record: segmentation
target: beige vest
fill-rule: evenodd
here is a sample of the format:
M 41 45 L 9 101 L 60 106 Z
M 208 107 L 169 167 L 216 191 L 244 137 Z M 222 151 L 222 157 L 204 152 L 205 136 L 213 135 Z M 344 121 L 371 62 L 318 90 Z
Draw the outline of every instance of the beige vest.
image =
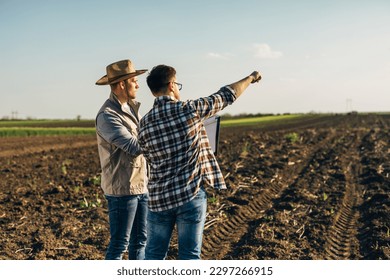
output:
M 101 186 L 105 194 L 117 196 L 142 194 L 147 193 L 147 167 L 145 159 L 142 154 L 140 155 L 130 155 L 123 150 L 110 143 L 104 139 L 97 129 L 97 137 L 98 149 L 102 171 L 101 178 Z M 122 111 L 122 107 L 113 94 L 111 93 L 110 97 L 104 104 L 99 111 L 98 116 L 102 113 L 109 114 L 114 117 L 125 126 L 130 133 L 137 139 L 138 134 L 137 131 L 138 121 L 141 117 L 138 113 L 139 103 L 130 104 L 138 118 L 138 119 L 130 112 Z

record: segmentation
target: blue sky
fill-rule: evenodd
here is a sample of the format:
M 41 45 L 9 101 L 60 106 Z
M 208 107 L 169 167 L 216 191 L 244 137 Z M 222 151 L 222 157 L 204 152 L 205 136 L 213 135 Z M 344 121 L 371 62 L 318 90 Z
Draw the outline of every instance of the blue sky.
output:
M 18 118 L 75 118 L 79 115 L 86 119 L 93 119 L 98 110 L 109 94 L 109 86 L 96 86 L 95 81 L 105 74 L 105 67 L 112 62 L 127 58 L 133 61 L 137 69 L 149 69 L 158 64 L 167 64 L 176 68 L 178 81 L 183 83 L 182 99 L 191 99 L 212 94 L 222 86 L 238 80 L 258 69 L 264 78 L 260 83 L 250 87 L 234 104 L 222 112 L 233 114 L 248 113 L 343 112 L 347 110 L 370 111 L 390 111 L 390 0 L 353 1 L 299 1 L 265 1 L 261 0 L 239 1 L 175 1 L 171 0 L 161 1 L 146 0 L 138 1 L 44 1 L 0 0 L 0 118 L 17 113 Z M 137 98 L 142 104 L 141 113 L 146 113 L 152 106 L 153 98 L 147 87 L 145 74 L 139 77 L 140 85 Z

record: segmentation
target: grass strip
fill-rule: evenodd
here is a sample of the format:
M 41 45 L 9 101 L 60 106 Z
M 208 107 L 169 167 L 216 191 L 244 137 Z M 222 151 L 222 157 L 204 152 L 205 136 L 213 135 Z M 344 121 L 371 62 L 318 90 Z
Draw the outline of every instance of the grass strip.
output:
M 37 127 L 41 128 L 45 127 L 51 127 L 55 128 L 62 127 L 88 127 L 92 128 L 95 127 L 95 121 L 93 120 L 1 120 L 0 123 L 0 127 Z
M 224 127 L 245 126 L 251 126 L 255 125 L 258 126 L 262 126 L 270 124 L 274 124 L 279 122 L 283 122 L 301 119 L 310 117 L 308 116 L 310 115 L 298 114 L 292 114 L 288 115 L 284 115 L 268 116 L 257 117 L 247 118 L 235 119 L 225 120 L 221 119 L 221 126 Z
M 51 127 L 47 128 L 37 127 L 0 127 L 0 137 L 18 137 L 35 136 L 58 135 L 94 135 L 96 132 L 95 128 L 75 127 Z

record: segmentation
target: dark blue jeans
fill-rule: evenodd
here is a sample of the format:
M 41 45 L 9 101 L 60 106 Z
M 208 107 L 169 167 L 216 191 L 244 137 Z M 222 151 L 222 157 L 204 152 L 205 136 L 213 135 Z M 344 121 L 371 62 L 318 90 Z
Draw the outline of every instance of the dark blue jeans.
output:
M 134 260 L 143 260 L 145 256 L 146 236 L 146 223 L 148 210 L 147 206 L 148 200 L 148 194 L 143 194 L 141 195 L 134 195 L 118 197 L 106 196 L 108 203 L 110 230 L 110 241 L 105 258 L 107 260 L 121 260 L 124 254 L 128 249 L 129 259 Z
M 181 260 L 200 259 L 203 233 L 207 207 L 207 197 L 206 192 L 201 188 L 195 198 L 183 205 L 169 210 L 158 212 L 149 211 L 148 216 L 147 228 L 148 236 L 146 248 L 145 259 L 150 260 L 160 260 L 165 259 L 169 246 L 170 241 L 175 224 L 177 225 L 178 236 L 179 254 L 178 258 Z

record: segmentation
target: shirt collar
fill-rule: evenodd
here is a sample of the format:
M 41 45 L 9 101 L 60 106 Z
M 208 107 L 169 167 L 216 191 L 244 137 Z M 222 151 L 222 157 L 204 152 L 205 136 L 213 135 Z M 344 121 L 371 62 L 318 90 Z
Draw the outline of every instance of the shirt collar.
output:
M 174 97 L 166 95 L 161 95 L 163 96 L 156 97 L 154 102 L 154 106 L 159 105 L 165 104 L 166 103 L 170 101 L 175 101 L 173 102 L 177 101 Z
M 121 104 L 118 99 L 115 93 L 111 91 L 109 99 L 117 106 L 119 107 L 121 111 L 129 115 L 134 119 L 134 118 L 138 121 L 140 117 L 139 114 L 139 110 L 141 103 L 137 101 L 133 100 L 129 100 L 129 102 L 125 104 Z

